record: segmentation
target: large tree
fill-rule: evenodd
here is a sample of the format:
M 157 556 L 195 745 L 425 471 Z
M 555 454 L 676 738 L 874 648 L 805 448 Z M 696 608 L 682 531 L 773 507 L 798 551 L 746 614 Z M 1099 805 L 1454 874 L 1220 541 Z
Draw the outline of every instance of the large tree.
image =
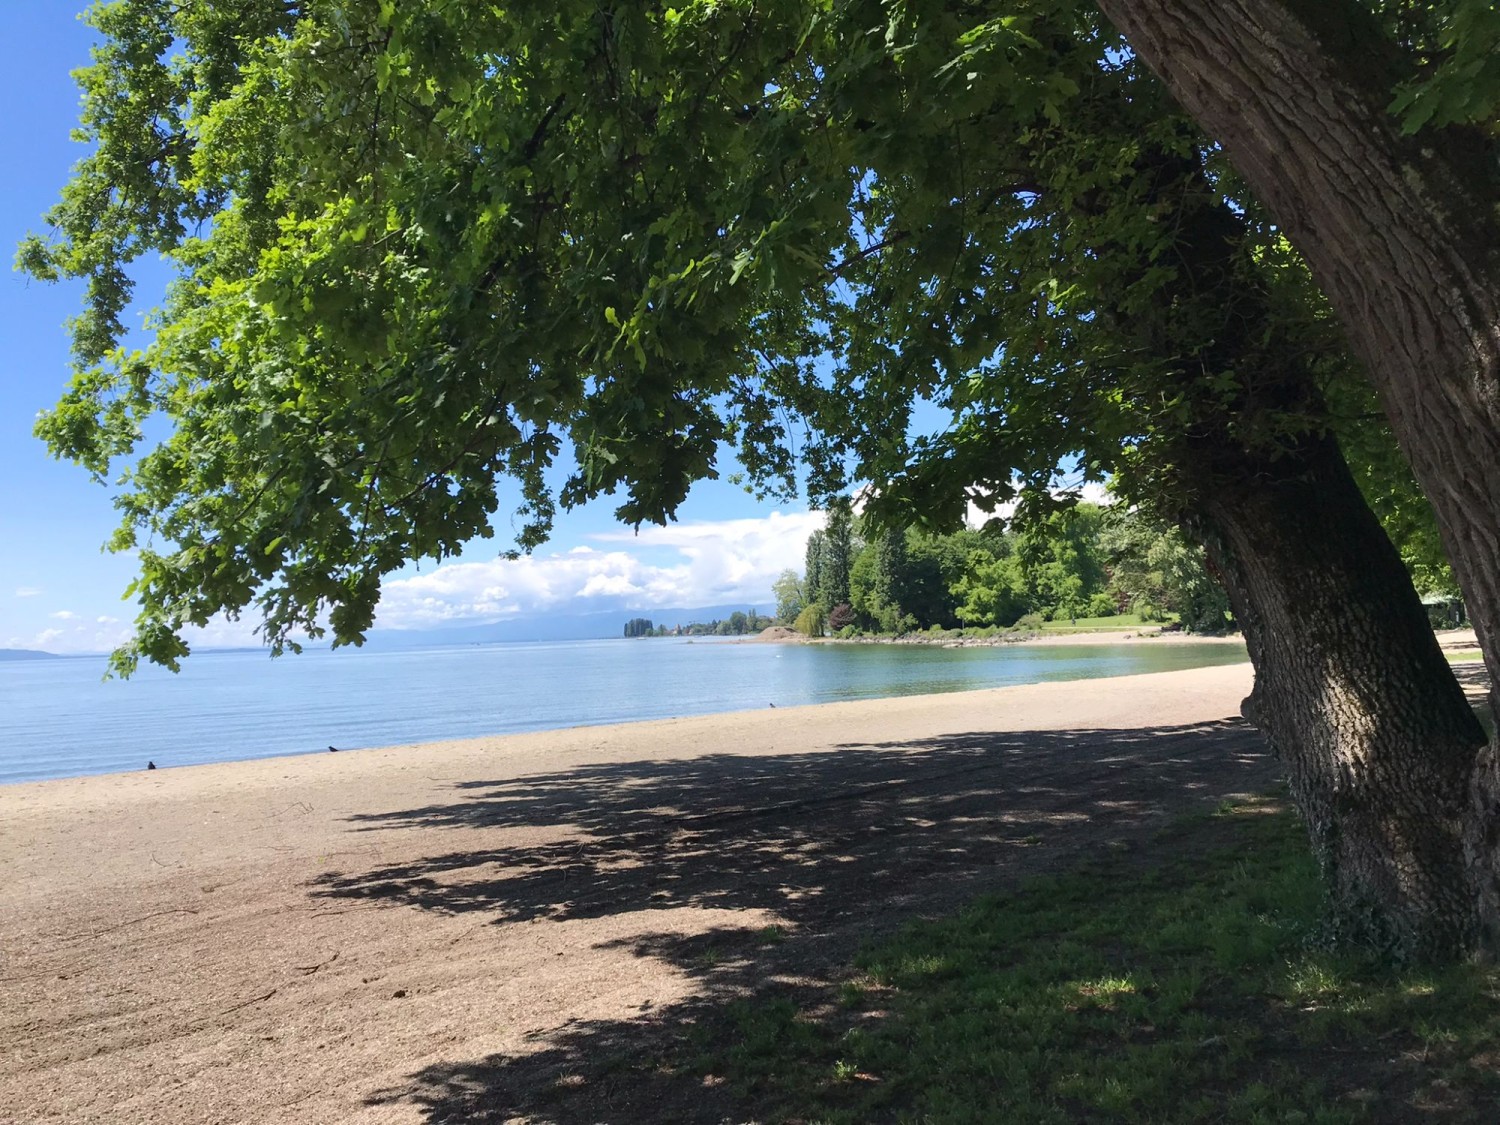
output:
M 1445 665 L 1400 561 L 1365 504 L 1329 434 L 1335 425 L 1323 393 L 1354 375 L 1294 260 L 1250 200 L 1224 196 L 1227 175 L 1210 151 L 1157 106 L 1123 61 L 1084 77 L 1058 124 L 996 132 L 1009 113 L 981 114 L 975 131 L 996 143 L 971 150 L 958 170 L 902 143 L 910 167 L 886 183 L 870 226 L 917 231 L 926 198 L 955 198 L 966 212 L 969 241 L 933 262 L 907 239 L 870 264 L 866 299 L 838 302 L 824 315 L 846 328 L 863 416 L 841 436 L 888 483 L 882 498 L 927 510 L 954 502 L 955 482 L 976 481 L 1002 491 L 1017 470 L 1042 482 L 1061 450 L 1076 442 L 1091 462 L 1112 468 L 1121 493 L 1182 525 L 1207 547 L 1246 633 L 1257 669 L 1257 689 L 1246 710 L 1282 751 L 1335 903 L 1333 920 L 1343 933 L 1418 954 L 1460 951 L 1479 936 L 1479 904 L 1462 852 L 1468 770 L 1483 737 Z M 935 356 L 961 416 L 955 429 L 927 442 L 895 442 L 876 420 L 896 414 Z M 989 184 L 1025 182 L 1009 214 Z M 996 338 L 1009 341 L 1002 355 L 985 354 Z
M 1500 10 L 1489 0 L 1377 5 L 1348 0 L 1311 4 L 1277 0 L 1101 0 L 1099 5 L 1227 154 L 1306 258 L 1366 367 L 1416 476 L 1432 503 L 1490 675 L 1492 710 L 1500 696 L 1500 345 L 1500 172 L 1494 133 L 1500 114 Z M 1470 864 L 1492 943 L 1500 937 L 1500 744 L 1492 744 L 1471 766 L 1471 804 L 1464 817 Z M 1350 782 L 1357 786 L 1369 773 L 1351 765 Z
M 1344 367 L 1273 231 L 1113 39 L 1072 4 L 909 10 L 875 4 L 721 3 L 665 8 L 577 0 L 524 11 L 472 5 L 121 0 L 95 15 L 107 38 L 86 80 L 85 124 L 98 142 L 53 215 L 60 236 L 22 250 L 33 274 L 88 277 L 74 388 L 40 427 L 56 448 L 103 475 L 135 448 L 145 416 L 164 411 L 174 431 L 128 470 L 120 545 L 140 550 L 138 639 L 118 660 L 177 661 L 185 628 L 221 612 L 254 612 L 273 645 L 325 629 L 356 642 L 373 617 L 382 576 L 416 555 L 447 555 L 490 530 L 501 502 L 520 502 L 522 548 L 544 537 L 556 502 L 548 473 L 567 446 L 577 461 L 559 491 L 564 505 L 620 489 L 625 521 L 668 519 L 693 480 L 714 474 L 721 442 L 736 439 L 759 487 L 788 488 L 796 473 L 786 411 L 812 419 L 823 435 L 803 444 L 817 492 L 832 493 L 850 468 L 880 485 L 877 506 L 943 519 L 1016 490 L 1042 506 L 1059 459 L 1072 454 L 1205 542 L 1252 640 L 1262 720 L 1286 755 L 1344 925 L 1415 954 L 1451 953 L 1470 944 L 1477 924 L 1457 840 L 1465 770 L 1479 732 L 1424 623 L 1409 581 L 1331 443 L 1322 385 Z M 131 257 L 164 251 L 182 272 L 143 353 L 118 349 Z M 952 409 L 952 429 L 913 441 L 911 412 L 924 397 Z M 1349 802 L 1341 784 L 1348 762 L 1401 762 Z M 848 597 L 842 533 L 830 532 L 821 590 Z

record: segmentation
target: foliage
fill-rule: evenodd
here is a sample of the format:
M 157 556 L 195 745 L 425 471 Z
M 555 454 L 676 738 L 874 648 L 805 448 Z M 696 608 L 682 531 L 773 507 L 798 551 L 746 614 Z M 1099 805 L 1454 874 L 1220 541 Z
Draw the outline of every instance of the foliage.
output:
M 650 636 L 656 637 L 675 636 L 739 636 L 761 632 L 776 623 L 772 619 L 764 616 L 753 609 L 747 612 L 735 611 L 726 619 L 716 619 L 706 622 L 693 622 L 677 626 L 655 625 L 649 619 L 641 618 L 631 619 L 625 626 L 625 637 Z
M 852 506 L 847 497 L 835 497 L 829 504 L 824 534 L 820 584 L 815 598 L 830 607 L 830 611 L 850 601 L 850 586 L 854 559 L 861 545 L 856 541 Z
M 1433 25 L 1419 41 L 1410 44 L 1426 55 L 1418 75 L 1401 84 L 1390 107 L 1400 118 L 1405 132 L 1415 133 L 1425 129 L 1472 123 L 1488 125 L 1492 134 L 1500 117 L 1500 9 L 1490 0 L 1448 0 L 1443 4 L 1399 6 L 1412 21 L 1431 20 Z M 1410 26 L 1396 28 L 1409 42 L 1412 38 Z
M 1459 589 L 1437 527 L 1435 516 L 1378 410 L 1373 392 L 1364 385 L 1344 383 L 1331 388 L 1330 400 L 1340 440 L 1365 499 L 1391 538 L 1420 593 L 1458 596 Z
M 827 550 L 827 538 L 824 530 L 818 529 L 810 533 L 805 549 L 805 567 L 803 577 L 803 594 L 807 604 L 820 606 L 825 617 L 828 606 L 823 596 L 823 580 L 824 562 Z
M 916 924 L 861 953 L 835 996 L 813 996 L 803 1007 L 777 999 L 740 1001 L 730 1015 L 739 1034 L 695 1063 L 796 1119 L 836 1123 L 878 1120 L 1066 1122 L 1087 1119 L 1173 1122 L 1378 1121 L 1391 1105 L 1427 1104 L 1455 1119 L 1481 1120 L 1500 1093 L 1494 1062 L 1500 1031 L 1489 997 L 1500 983 L 1496 969 L 1469 963 L 1445 970 L 1395 972 L 1377 962 L 1310 952 L 1305 940 L 1318 924 L 1322 897 L 1302 830 L 1289 814 L 1257 800 L 1177 824 L 1148 846 L 1161 861 L 1143 865 L 1119 856 L 1031 882 L 1017 892 L 983 899 L 954 916 Z
M 835 633 L 852 624 L 862 631 L 889 634 L 958 627 L 1009 628 L 1033 613 L 1039 622 L 1114 617 L 1124 608 L 1148 621 L 1177 620 L 1191 632 L 1222 633 L 1227 625 L 1227 600 L 1206 569 L 1203 551 L 1188 544 L 1180 531 L 1117 505 L 1111 508 L 1082 503 L 1054 510 L 1018 531 L 988 530 L 945 533 L 887 528 L 856 533 L 855 542 L 863 542 L 850 570 L 852 621 L 841 615 Z M 826 550 L 809 548 L 817 566 L 828 566 Z
M 811 603 L 803 608 L 796 619 L 793 628 L 798 632 L 809 637 L 822 637 L 825 631 L 826 621 L 826 615 L 819 603 Z
M 983 13 L 960 6 L 802 5 L 784 0 L 617 6 L 574 0 L 538 7 L 233 0 L 119 0 L 92 10 L 104 42 L 84 72 L 83 137 L 97 146 L 48 218 L 56 236 L 28 239 L 19 260 L 34 277 L 87 279 L 72 389 L 38 427 L 56 452 L 124 482 L 115 548 L 139 553 L 137 637 L 114 661 L 127 672 L 140 657 L 176 666 L 187 627 L 248 611 L 275 649 L 331 630 L 337 643 L 358 643 L 372 621 L 383 577 L 418 556 L 451 557 L 512 507 L 519 550 L 544 539 L 557 506 L 617 494 L 622 521 L 665 521 L 732 441 L 761 494 L 785 494 L 795 483 L 794 447 L 807 456 L 815 495 L 834 494 L 850 471 L 881 485 L 871 509 L 952 528 L 970 501 L 988 509 L 1017 493 L 1044 509 L 1059 460 L 1081 452 L 1085 471 L 1175 519 L 1213 482 L 1183 467 L 1183 437 L 1210 417 L 1234 440 L 1264 450 L 1321 421 L 1315 395 L 1274 392 L 1286 359 L 1329 349 L 1329 334 L 1299 296 L 1249 335 L 1266 342 L 1227 360 L 1213 349 L 1234 309 L 1261 307 L 1212 290 L 1183 301 L 1182 215 L 1206 199 L 1220 226 L 1202 245 L 1231 245 L 1237 285 L 1301 293 L 1299 266 L 1198 135 L 1089 8 L 1059 0 Z M 131 261 L 164 253 L 180 273 L 141 352 L 120 347 Z M 806 597 L 833 611 L 852 599 L 853 515 L 840 515 L 808 564 Z M 1033 576 L 1069 614 L 1088 610 L 1087 569 L 1051 558 Z M 951 411 L 947 433 L 914 437 L 907 423 L 922 398 Z M 137 457 L 152 414 L 167 416 L 170 436 Z
M 1026 525 L 1018 537 L 1016 553 L 1023 581 L 1028 589 L 1036 591 L 1033 604 L 1048 606 L 1053 620 L 1070 619 L 1090 615 L 1093 596 L 1103 591 L 1106 576 L 1097 546 L 1103 509 L 1091 504 L 1077 504 L 1051 513 L 1043 519 Z
M 1019 562 L 1014 556 L 994 557 L 978 551 L 970 555 L 969 566 L 954 592 L 961 602 L 956 614 L 965 624 L 1008 626 L 1014 624 L 1024 615 L 1030 613 L 1033 602 L 1026 589 Z
M 807 602 L 804 583 L 801 576 L 794 570 L 786 569 L 778 577 L 772 587 L 776 600 L 775 618 L 779 623 L 790 625 L 797 620 Z
M 806 548 L 806 570 L 803 582 L 803 595 L 808 603 L 821 607 L 820 621 L 827 620 L 835 633 L 847 627 L 854 621 L 843 612 L 849 607 L 855 562 L 865 546 L 857 536 L 852 504 L 847 497 L 834 497 L 828 505 L 824 528 L 811 533 Z M 831 620 L 837 609 L 841 625 L 832 626 Z
M 850 600 L 862 626 L 880 632 L 896 634 L 905 632 L 916 625 L 916 618 L 904 610 L 905 597 L 913 577 L 906 545 L 906 530 L 888 527 L 866 544 L 855 559 L 850 571 Z
M 692 622 L 674 630 L 675 634 L 694 636 L 738 636 L 760 632 L 776 623 L 752 609 L 748 613 L 743 611 L 734 611 L 726 619 L 717 619 L 707 622 Z M 661 635 L 665 635 L 664 629 Z
M 1223 591 L 1208 573 L 1202 549 L 1189 544 L 1178 529 L 1167 527 L 1138 512 L 1121 512 L 1106 523 L 1100 545 L 1111 571 L 1111 587 L 1130 609 L 1147 621 L 1163 621 L 1175 616 L 1189 632 L 1223 633 L 1230 609 Z
M 906 612 L 918 623 L 927 627 L 953 628 L 960 624 L 957 586 L 967 572 L 972 557 L 977 554 L 989 556 L 1010 550 L 1010 544 L 999 530 L 977 531 L 968 529 L 942 534 L 910 528 L 906 537 L 906 566 L 899 601 Z

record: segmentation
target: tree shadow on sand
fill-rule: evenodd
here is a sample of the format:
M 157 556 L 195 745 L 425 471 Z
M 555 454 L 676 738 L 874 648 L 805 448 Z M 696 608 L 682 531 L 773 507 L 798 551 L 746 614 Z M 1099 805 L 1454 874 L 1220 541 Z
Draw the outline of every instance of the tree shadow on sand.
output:
M 684 907 L 769 911 L 784 921 L 777 930 L 720 928 L 693 936 L 649 932 L 624 942 L 633 954 L 669 962 L 697 981 L 695 998 L 630 1019 L 572 1024 L 535 1034 L 536 1051 L 427 1067 L 401 1088 L 374 1093 L 371 1104 L 415 1103 L 434 1121 L 502 1121 L 519 1114 L 550 1122 L 744 1119 L 728 1091 L 662 1062 L 717 1024 L 735 997 L 772 987 L 806 1003 L 863 942 L 919 913 L 952 909 L 976 893 L 1100 853 L 1153 863 L 1145 841 L 1173 816 L 1273 785 L 1278 772 L 1259 736 L 1243 722 L 1223 722 L 1151 729 L 976 733 L 899 743 L 846 745 L 824 752 L 756 757 L 713 752 L 693 759 L 589 765 L 512 780 L 459 783 L 452 801 L 352 818 L 360 831 L 421 827 L 523 830 L 513 846 L 487 830 L 487 845 L 320 876 L 313 894 L 454 914 L 480 914 L 499 924 L 544 918 L 567 920 Z

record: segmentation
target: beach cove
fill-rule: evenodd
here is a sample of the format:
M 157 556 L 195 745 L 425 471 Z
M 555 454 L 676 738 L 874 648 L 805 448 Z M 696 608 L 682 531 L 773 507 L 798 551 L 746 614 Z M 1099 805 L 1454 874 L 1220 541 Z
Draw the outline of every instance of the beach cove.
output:
M 830 641 L 795 644 L 740 643 L 704 638 L 501 643 L 412 649 L 315 650 L 273 661 L 260 650 L 194 653 L 178 675 L 147 666 L 129 681 L 101 682 L 103 657 L 0 662 L 0 707 L 6 718 L 0 742 L 0 784 L 144 769 L 149 761 L 164 769 L 217 762 L 448 740 L 743 710 L 1166 671 L 1246 660 L 1243 643 L 1168 637 L 1125 640 L 1117 633 L 961 648 Z
M 0 1103 L 15 1121 L 240 1122 L 527 1120 L 547 1098 L 574 1097 L 578 1113 L 543 1120 L 654 1120 L 647 1107 L 676 1105 L 672 1119 L 716 1121 L 734 1110 L 723 1091 L 608 1079 L 599 1060 L 648 1045 L 763 980 L 816 978 L 875 931 L 1109 847 L 1135 847 L 1171 817 L 1271 787 L 1278 773 L 1258 736 L 1236 715 L 1252 673 L 1245 663 L 1149 675 L 752 711 L 393 748 L 28 783 L 0 788 L 0 859 L 10 876 L 0 897 L 4 1039 Z

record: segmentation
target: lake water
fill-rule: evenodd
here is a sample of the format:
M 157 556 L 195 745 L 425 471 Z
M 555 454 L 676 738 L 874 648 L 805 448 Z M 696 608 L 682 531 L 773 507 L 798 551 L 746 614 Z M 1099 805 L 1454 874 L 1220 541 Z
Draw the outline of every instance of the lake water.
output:
M 149 667 L 130 680 L 102 682 L 102 657 L 0 662 L 0 783 L 143 769 L 149 759 L 165 767 L 347 749 L 748 709 L 1104 677 L 1245 661 L 1242 648 L 1211 643 L 945 648 L 905 645 L 790 645 L 658 639 L 483 644 L 400 652 L 320 651 L 273 660 L 259 652 L 195 653 L 177 676 Z

